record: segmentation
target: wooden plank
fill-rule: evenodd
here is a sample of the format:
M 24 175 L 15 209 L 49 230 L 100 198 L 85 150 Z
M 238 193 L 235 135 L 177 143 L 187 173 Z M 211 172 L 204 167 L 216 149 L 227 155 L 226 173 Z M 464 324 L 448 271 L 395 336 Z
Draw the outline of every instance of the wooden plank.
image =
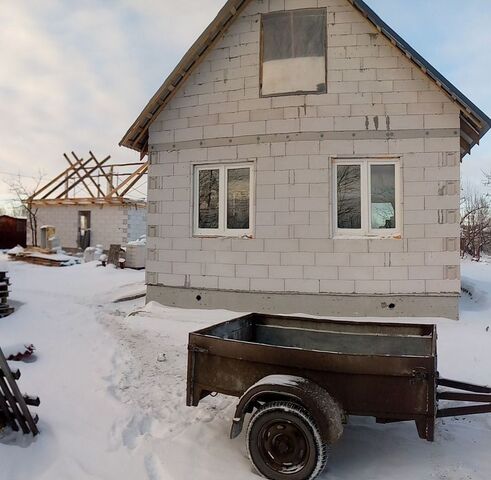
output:
M 6 396 L 9 401 L 12 410 L 16 416 L 18 422 L 19 422 L 24 433 L 29 433 L 29 429 L 34 436 L 40 433 L 33 419 L 16 382 L 12 376 L 8 365 L 4 355 L 0 347 L 0 368 L 3 372 L 6 380 L 5 382 L 4 378 L 0 378 L 0 389 L 3 389 Z
M 41 200 L 45 200 L 46 199 L 60 188 L 66 182 L 67 182 L 73 178 L 76 174 L 74 170 L 72 169 L 68 169 L 66 172 L 70 171 L 68 170 L 73 170 L 69 175 L 62 179 L 61 183 L 58 184 L 41 198 Z M 59 198 L 63 197 L 65 195 L 75 187 L 75 184 L 71 186 L 66 187 L 62 194 Z M 90 158 L 89 160 L 88 160 L 84 162 L 84 166 L 91 162 Z M 36 193 L 36 196 L 32 196 L 33 201 L 37 195 Z
M 68 172 L 73 168 L 69 167 L 59 175 L 53 179 L 44 186 L 30 197 L 30 200 L 32 200 L 37 196 L 48 188 L 56 182 L 61 178 L 68 174 Z M 66 180 L 64 179 L 63 179 L 62 183 Z
M 81 183 L 82 179 L 80 179 L 76 181 L 68 188 L 55 198 L 59 199 L 63 198 L 68 191 L 72 190 L 74 187 Z M 86 175 L 82 177 L 84 179 L 89 177 L 94 171 L 98 169 L 98 166 L 96 166 L 88 170 Z M 112 157 L 108 156 L 101 163 L 103 164 L 107 162 L 107 161 Z M 87 163 L 93 160 L 89 159 L 87 162 L 84 162 L 85 165 Z M 47 197 L 43 197 L 44 200 Z
M 0 379 L 0 393 L 4 392 L 3 393 L 5 399 L 9 409 L 11 410 L 14 417 L 24 433 L 26 434 L 30 433 L 29 427 L 18 406 L 16 400 L 3 376 Z M 0 368 L 1 366 L 1 359 L 0 361 Z
M 38 407 L 40 405 L 40 401 L 39 397 L 33 397 L 28 395 L 24 395 L 24 400 L 26 403 L 26 405 Z
M 130 176 L 126 179 L 116 188 L 111 191 L 106 197 L 107 198 L 111 197 L 115 194 L 122 197 L 123 195 L 119 193 L 118 192 L 125 187 L 126 187 L 130 184 L 133 184 L 137 182 L 134 182 L 135 178 L 139 179 L 146 171 L 148 167 L 148 162 L 144 164 L 139 168 Z M 127 190 L 128 189 L 124 190 L 126 192 Z
M 142 176 L 146 174 L 148 170 L 148 164 L 146 164 L 146 165 L 141 171 L 138 175 L 136 175 L 134 180 L 127 186 L 127 188 L 120 193 L 120 196 L 123 197 L 131 190 L 142 177 Z
M 14 431 L 19 431 L 19 427 L 16 422 L 15 418 L 12 413 L 12 412 L 7 403 L 6 399 L 0 390 L 0 413 L 3 413 L 4 419 L 6 424 L 10 426 Z
M 89 194 L 92 198 L 95 198 L 94 194 L 93 194 L 85 180 L 80 173 L 81 165 L 81 160 L 77 159 L 75 164 L 69 159 L 68 155 L 64 153 L 63 155 L 69 164 L 73 167 L 75 172 L 79 179 L 81 179 L 84 186 Z M 79 165 L 78 167 L 75 165 Z M 68 188 L 68 184 L 67 182 L 67 186 Z
M 113 163 L 106 165 L 105 164 L 102 168 L 124 167 L 133 166 L 141 166 L 142 164 L 141 160 L 140 162 L 119 163 Z
M 100 186 L 94 179 L 92 175 L 89 175 L 88 179 L 89 178 L 95 187 L 98 192 L 98 196 L 104 197 L 104 193 Z M 88 152 L 91 156 L 92 162 L 93 160 L 100 169 L 100 167 L 99 163 L 96 159 L 92 152 Z M 72 156 L 75 158 L 79 165 L 80 163 L 81 165 L 82 160 L 78 158 L 74 152 L 71 152 Z M 87 173 L 88 173 L 85 167 L 83 167 L 83 170 Z
M 19 369 L 14 369 L 16 370 L 11 370 L 11 373 L 13 377 L 15 380 L 19 380 L 21 376 L 21 373 Z M 4 374 L 2 370 L 0 370 L 0 376 L 4 376 Z
M 114 187 L 112 180 L 109 175 L 105 172 L 102 166 L 92 151 L 89 150 L 89 154 L 90 154 L 94 162 L 98 165 L 100 170 L 102 174 L 106 179 L 109 185 L 111 190 L 115 188 Z M 105 193 L 100 189 L 101 196 L 105 197 Z M 112 169 L 112 166 L 109 167 Z

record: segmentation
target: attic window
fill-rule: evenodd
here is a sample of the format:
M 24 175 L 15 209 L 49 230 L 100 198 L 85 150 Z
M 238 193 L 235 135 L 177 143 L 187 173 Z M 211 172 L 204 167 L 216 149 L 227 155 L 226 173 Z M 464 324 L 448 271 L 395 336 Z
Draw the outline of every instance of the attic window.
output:
M 284 95 L 298 93 L 326 93 L 327 76 L 326 63 L 326 9 L 302 9 L 290 11 L 276 12 L 263 15 L 262 20 L 262 59 L 261 92 L 262 96 Z

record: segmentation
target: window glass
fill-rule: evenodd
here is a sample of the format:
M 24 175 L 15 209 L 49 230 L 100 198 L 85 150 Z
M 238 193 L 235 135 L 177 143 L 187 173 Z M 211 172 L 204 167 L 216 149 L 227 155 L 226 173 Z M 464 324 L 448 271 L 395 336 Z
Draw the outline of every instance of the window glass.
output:
M 396 228 L 396 219 L 395 214 L 396 210 L 395 177 L 395 165 L 370 165 L 371 205 L 371 225 L 372 229 L 392 229 Z
M 219 225 L 219 170 L 199 170 L 199 217 L 198 222 L 199 228 L 208 229 L 217 229 Z
M 264 46 L 263 57 L 265 62 L 275 60 L 291 58 L 292 56 L 292 31 L 291 16 L 282 12 L 264 16 L 263 21 L 263 38 Z
M 227 228 L 232 229 L 249 229 L 249 223 L 250 188 L 250 168 L 240 168 L 236 169 L 227 169 Z
M 262 56 L 263 60 L 261 84 L 261 94 L 266 95 L 275 95 L 301 92 L 326 93 L 326 9 L 304 9 L 267 14 L 262 16 Z
M 337 165 L 337 216 L 338 228 L 343 229 L 361 229 L 361 169 L 360 165 Z
M 195 169 L 194 210 L 194 235 L 244 236 L 253 234 L 252 229 L 254 221 L 251 199 L 254 195 L 254 173 L 252 163 L 245 164 L 211 165 L 204 168 L 200 166 Z
M 294 47 L 292 56 L 295 58 L 302 57 L 323 57 L 325 54 L 325 41 L 326 37 L 325 30 L 325 16 L 313 11 L 300 11 L 293 16 L 293 43 Z

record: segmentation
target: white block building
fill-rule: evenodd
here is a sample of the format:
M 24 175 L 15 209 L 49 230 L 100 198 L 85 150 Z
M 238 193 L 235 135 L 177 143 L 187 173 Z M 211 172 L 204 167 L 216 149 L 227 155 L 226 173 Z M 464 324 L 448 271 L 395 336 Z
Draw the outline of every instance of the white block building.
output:
M 146 233 L 146 205 L 141 203 L 129 203 L 122 205 L 48 205 L 39 207 L 38 216 L 38 231 L 40 236 L 40 227 L 46 225 L 54 226 L 56 230 L 56 235 L 60 240 L 62 247 L 68 249 L 81 249 L 80 236 L 83 221 L 88 221 L 86 226 L 90 231 L 89 246 L 101 245 L 107 250 L 111 244 L 124 245 L 139 238 Z M 32 244 L 32 238 L 29 234 L 28 244 Z
M 79 158 L 72 152 L 72 159 L 64 155 L 69 165 L 67 169 L 38 190 L 26 203 L 32 212 L 36 212 L 37 226 L 37 239 L 33 238 L 33 232 L 28 228 L 28 245 L 40 244 L 42 226 L 51 226 L 55 228 L 55 236 L 59 238 L 62 248 L 83 250 L 89 246 L 101 245 L 107 251 L 111 244 L 124 245 L 145 235 L 146 231 L 147 204 L 145 199 L 134 199 L 135 191 L 139 196 L 137 188 L 145 183 L 148 164 L 139 162 L 122 164 L 108 163 L 110 156 L 99 162 L 90 151 L 90 157 L 86 160 Z
M 326 315 L 383 316 L 436 316 L 457 318 L 460 289 L 459 224 L 460 161 L 490 128 L 491 120 L 393 31 L 362 1 L 354 0 L 229 0 L 215 19 L 180 62 L 126 134 L 120 144 L 149 155 L 147 298 L 171 305 L 252 311 L 301 312 Z

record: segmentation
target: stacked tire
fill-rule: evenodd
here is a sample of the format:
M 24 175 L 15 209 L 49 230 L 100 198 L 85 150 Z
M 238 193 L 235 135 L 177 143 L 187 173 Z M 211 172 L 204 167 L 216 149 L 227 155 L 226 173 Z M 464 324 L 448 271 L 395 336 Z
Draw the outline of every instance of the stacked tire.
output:
M 8 302 L 10 281 L 8 275 L 6 271 L 0 271 L 0 318 L 5 317 L 13 313 L 14 309 L 9 306 Z

